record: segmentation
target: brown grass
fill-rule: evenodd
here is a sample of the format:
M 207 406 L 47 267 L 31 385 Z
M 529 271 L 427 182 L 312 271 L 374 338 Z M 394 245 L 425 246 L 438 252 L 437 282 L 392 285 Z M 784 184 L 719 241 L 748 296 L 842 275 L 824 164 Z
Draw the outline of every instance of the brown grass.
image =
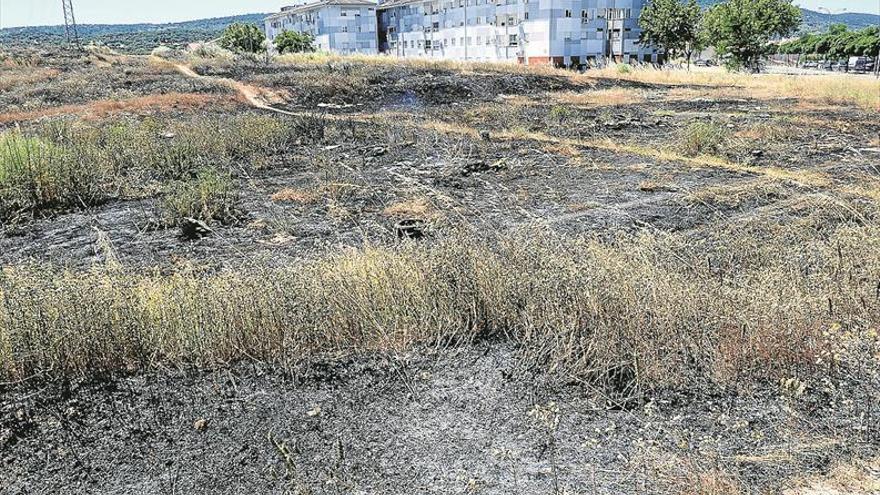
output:
M 814 477 L 807 479 L 801 479 L 791 482 L 793 487 L 784 491 L 782 495 L 835 495 L 839 494 L 856 495 L 872 495 L 880 493 L 880 458 L 869 461 L 859 461 L 851 463 L 837 463 L 827 475 Z
M 625 73 L 619 73 L 613 66 L 602 70 L 589 72 L 584 77 L 597 77 L 671 86 L 676 88 L 667 97 L 675 99 L 690 98 L 696 95 L 709 94 L 714 98 L 755 98 L 768 100 L 790 98 L 798 99 L 802 105 L 817 106 L 844 104 L 856 106 L 868 110 L 880 110 L 880 85 L 875 78 L 844 75 L 814 76 L 756 75 L 737 73 L 730 73 L 720 70 L 690 72 L 678 70 L 635 69 Z
M 43 68 L 29 68 L 27 69 L 13 69 L 0 73 L 0 91 L 6 91 L 19 86 L 29 85 L 57 78 L 60 73 L 57 69 Z
M 101 119 L 112 115 L 124 113 L 146 114 L 176 111 L 188 111 L 207 108 L 228 107 L 236 105 L 235 101 L 227 95 L 218 95 L 195 93 L 166 93 L 168 94 L 151 95 L 127 99 L 94 101 L 86 104 L 74 105 L 66 105 L 35 110 L 28 110 L 4 113 L 0 114 L 0 123 L 4 124 L 9 123 L 31 121 L 49 117 L 55 117 L 67 115 L 76 115 L 86 119 Z
M 561 103 L 587 107 L 600 107 L 639 104 L 646 101 L 646 96 L 645 91 L 633 88 L 624 88 L 620 87 L 582 92 L 567 92 L 555 94 L 552 97 Z

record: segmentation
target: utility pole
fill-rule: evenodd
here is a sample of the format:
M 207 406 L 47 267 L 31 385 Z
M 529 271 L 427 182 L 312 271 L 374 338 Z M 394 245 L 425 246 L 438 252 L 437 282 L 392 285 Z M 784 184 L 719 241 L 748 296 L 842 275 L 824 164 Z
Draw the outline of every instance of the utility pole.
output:
M 66 38 L 68 44 L 73 44 L 77 47 L 81 46 L 73 7 L 72 0 L 62 0 L 62 5 L 64 14 Z

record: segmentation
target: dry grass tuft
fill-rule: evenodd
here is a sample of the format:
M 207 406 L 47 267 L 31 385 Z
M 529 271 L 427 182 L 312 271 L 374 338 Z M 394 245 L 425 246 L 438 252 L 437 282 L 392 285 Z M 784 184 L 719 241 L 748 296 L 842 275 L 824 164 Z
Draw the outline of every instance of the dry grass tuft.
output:
M 416 197 L 392 204 L 383 210 L 383 215 L 395 218 L 411 218 L 426 219 L 434 215 L 433 206 L 426 197 Z
M 271 195 L 270 199 L 275 202 L 287 203 L 311 204 L 318 201 L 319 197 L 314 191 L 308 191 L 300 189 L 288 188 L 284 188 Z

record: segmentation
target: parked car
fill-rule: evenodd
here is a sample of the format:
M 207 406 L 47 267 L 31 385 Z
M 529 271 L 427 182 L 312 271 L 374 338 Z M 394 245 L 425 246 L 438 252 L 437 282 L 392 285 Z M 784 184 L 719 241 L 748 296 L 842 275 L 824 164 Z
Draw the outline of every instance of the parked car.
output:
M 873 70 L 874 65 L 873 61 L 867 57 L 851 57 L 848 61 L 848 71 L 852 72 L 863 73 Z
M 818 68 L 818 63 L 816 62 L 806 62 L 803 64 L 803 68 L 808 69 L 814 69 Z

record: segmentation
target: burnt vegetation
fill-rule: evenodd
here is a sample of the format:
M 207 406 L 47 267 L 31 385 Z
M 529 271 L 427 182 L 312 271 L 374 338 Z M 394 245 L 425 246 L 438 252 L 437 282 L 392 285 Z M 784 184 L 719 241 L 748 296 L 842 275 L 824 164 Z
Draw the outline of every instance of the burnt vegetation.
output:
M 132 406 L 207 404 L 219 413 L 193 419 L 181 441 L 197 450 L 200 441 L 223 442 L 219 424 L 249 448 L 207 460 L 208 470 L 237 472 L 240 487 L 320 493 L 328 487 L 390 489 L 382 480 L 403 473 L 398 464 L 370 465 L 367 460 L 377 433 L 346 400 L 327 398 L 316 384 L 327 383 L 367 402 L 395 397 L 402 406 L 376 414 L 400 434 L 400 449 L 426 473 L 438 470 L 437 492 L 630 492 L 646 485 L 668 493 L 746 493 L 840 481 L 839 470 L 861 473 L 877 454 L 880 389 L 880 232 L 878 225 L 880 138 L 877 81 L 847 76 L 807 78 L 611 68 L 582 75 L 546 68 L 294 55 L 263 61 L 203 47 L 196 52 L 137 58 L 110 53 L 4 54 L 0 85 L 0 261 L 0 461 L 6 465 L 0 481 L 14 487 L 111 491 L 130 482 L 125 472 L 101 482 L 99 459 L 122 446 L 151 440 L 174 443 L 167 429 Z M 426 457 L 408 421 L 447 421 L 463 411 L 460 426 L 484 433 L 460 433 L 468 455 L 492 458 L 470 467 Z M 270 424 L 231 404 L 248 403 L 268 382 L 311 399 L 295 417 Z M 95 448 L 76 482 L 53 475 L 38 480 L 28 473 L 41 459 L 40 437 L 69 446 L 59 460 Z M 463 391 L 458 413 L 431 394 L 464 375 L 483 381 L 485 396 Z M 204 473 L 163 478 L 147 492 L 223 485 Z M 98 439 L 102 397 L 131 424 L 119 426 L 121 438 Z M 468 420 L 503 402 L 498 410 L 515 418 L 484 430 Z M 238 420 L 267 440 L 251 446 L 235 429 Z M 58 423 L 95 440 L 74 442 L 50 425 Z M 590 457 L 600 443 L 621 455 Z M 418 481 L 400 479 L 399 490 L 418 491 Z M 179 450 L 166 446 L 174 459 L 189 469 Z M 715 405 L 731 414 L 716 424 Z

